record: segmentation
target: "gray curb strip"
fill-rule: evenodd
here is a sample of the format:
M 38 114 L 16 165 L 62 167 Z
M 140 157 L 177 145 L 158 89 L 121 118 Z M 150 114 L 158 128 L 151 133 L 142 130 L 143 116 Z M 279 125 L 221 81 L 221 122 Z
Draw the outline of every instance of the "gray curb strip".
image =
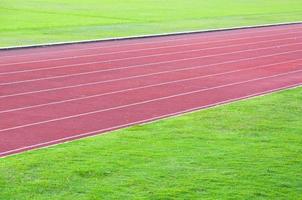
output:
M 147 38 L 164 37 L 182 35 L 197 34 L 201 33 L 218 32 L 236 30 L 252 29 L 270 27 L 281 26 L 302 24 L 302 21 L 298 21 L 294 22 L 277 23 L 273 24 L 265 24 L 261 25 L 249 26 L 233 27 L 227 28 L 213 29 L 201 30 L 193 31 L 175 32 L 158 34 L 142 35 L 125 37 L 107 38 L 101 39 L 87 40 L 73 41 L 65 42 L 51 43 L 39 44 L 23 46 L 18 46 L 4 47 L 0 48 L 0 51 L 21 49 L 34 48 L 44 47 L 57 46 L 69 45 L 80 44 L 90 43 L 101 42 L 118 41 L 123 40 L 142 39 Z

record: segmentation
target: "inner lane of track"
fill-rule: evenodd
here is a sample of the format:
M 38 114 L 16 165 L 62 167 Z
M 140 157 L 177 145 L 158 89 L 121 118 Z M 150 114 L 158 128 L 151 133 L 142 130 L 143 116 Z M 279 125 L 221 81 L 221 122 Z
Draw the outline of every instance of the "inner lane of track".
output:
M 274 27 L 218 32 L 211 34 L 198 34 L 133 40 L 125 42 L 121 41 L 92 44 L 75 45 L 77 48 L 65 51 L 61 46 L 49 48 L 43 48 L 39 51 L 34 50 L 27 54 L 17 50 L 14 58 L 12 50 L 0 59 L 0 156 L 3 156 L 100 133 L 107 131 L 180 113 L 203 108 L 251 96 L 291 87 L 300 86 L 302 82 L 302 25 Z

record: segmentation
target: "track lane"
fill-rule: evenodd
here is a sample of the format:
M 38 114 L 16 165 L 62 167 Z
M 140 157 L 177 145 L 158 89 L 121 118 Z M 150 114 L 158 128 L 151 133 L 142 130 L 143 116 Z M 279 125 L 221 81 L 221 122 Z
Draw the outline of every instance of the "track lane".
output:
M 56 68 L 46 69 L 35 71 L 36 72 L 31 74 L 32 70 L 28 70 L 14 71 L 0 73 L 0 85 L 5 83 L 21 81 L 33 81 L 37 80 L 50 79 L 62 76 L 63 77 L 69 76 L 84 73 L 91 74 L 100 72 L 112 69 L 113 70 L 117 69 L 112 60 L 111 66 L 104 69 L 104 64 L 99 64 L 87 65 L 81 69 L 77 64 L 75 67 L 69 66 L 71 67 Z M 290 37 L 292 38 L 273 39 L 262 41 L 253 42 L 249 42 L 242 44 L 234 44 L 225 47 L 232 48 L 233 52 L 237 48 L 243 49 L 247 46 L 249 46 L 249 49 L 255 48 L 259 48 L 260 46 L 265 45 L 271 42 L 274 42 L 274 46 L 280 48 L 281 45 L 293 43 L 298 43 L 302 42 L 302 37 Z M 220 49 L 224 47 L 212 47 L 207 49 L 202 49 L 202 51 L 197 51 L 201 53 L 200 57 L 204 51 L 215 51 Z M 164 57 L 170 61 L 169 56 L 173 56 L 173 54 L 170 54 Z M 194 46 L 190 46 L 189 51 L 194 50 Z M 158 52 L 149 52 L 150 56 L 155 54 Z M 186 53 L 186 49 L 182 49 L 183 53 Z M 167 49 L 165 53 L 169 52 Z M 130 66 L 123 66 L 126 67 L 132 67 Z
M 50 80 L 36 82 L 20 83 L 18 87 L 16 84 L 10 85 L 0 85 L 1 91 L 0 98 L 6 95 L 12 95 L 21 93 L 32 93 L 35 91 L 47 91 L 56 90 L 63 87 L 63 88 L 72 87 L 75 85 L 81 85 L 87 83 L 92 83 L 96 82 L 103 81 L 105 76 L 101 76 L 97 74 L 90 74 L 85 77 L 86 78 L 71 77 L 60 80 L 62 81 Z M 260 52 L 264 54 L 268 54 L 277 51 L 283 51 L 300 50 L 302 44 L 298 44 L 292 43 L 294 44 L 286 44 L 282 46 L 280 45 L 272 47 L 262 47 L 257 49 L 243 50 L 238 49 L 237 51 L 232 51 L 231 50 L 229 54 L 229 49 L 226 49 L 227 53 L 223 52 L 216 54 L 208 54 L 204 56 L 200 56 L 200 54 L 196 53 L 192 53 L 188 55 L 182 54 L 177 57 L 180 59 L 185 59 L 189 56 L 192 58 L 201 57 L 200 65 L 205 65 L 209 62 L 213 61 L 214 59 L 220 61 L 220 59 L 224 59 L 228 57 L 235 56 L 240 58 L 238 53 L 243 52 L 245 57 L 251 57 L 259 55 Z M 166 59 L 163 55 L 159 60 L 150 60 L 144 59 L 147 63 L 150 62 L 152 67 L 153 63 L 157 62 L 161 62 Z M 139 60 L 139 62 L 143 63 L 143 60 Z M 282 47 L 289 47 L 287 48 L 281 48 Z M 99 79 L 104 78 L 101 80 Z
M 131 65 L 126 65 L 125 67 L 125 62 L 119 62 L 121 66 L 116 66 L 119 64 L 117 63 L 111 63 L 114 61 L 104 63 L 100 65 L 100 63 L 98 62 L 86 63 L 85 65 L 82 63 L 74 65 L 67 65 L 56 67 L 52 67 L 45 69 L 31 69 L 19 71 L 14 72 L 0 73 L 2 75 L 9 75 L 26 73 L 31 72 L 33 74 L 35 74 L 41 71 L 45 71 L 48 70 L 47 73 L 51 72 L 49 70 L 53 71 L 65 69 L 66 70 L 73 68 L 77 70 L 79 70 L 84 67 L 87 68 L 95 66 L 103 68 L 100 70 L 98 70 L 98 72 L 113 71 L 117 70 L 134 68 L 139 67 L 150 66 L 156 64 L 163 64 L 172 63 L 180 61 L 186 61 L 204 58 L 207 56 L 210 57 L 217 56 L 221 56 L 229 54 L 229 53 L 225 53 L 212 55 L 208 55 L 193 57 L 192 56 L 185 58 L 187 57 L 181 58 L 177 58 L 173 52 L 172 54 L 166 55 L 159 55 L 159 58 L 163 56 L 167 58 L 171 55 L 174 56 L 174 60 L 172 56 L 171 60 L 166 60 L 155 62 Z M 245 49 L 241 51 L 233 52 L 229 52 L 232 53 L 240 53 L 245 51 Z M 192 50 L 192 51 L 197 53 L 200 51 L 198 50 Z M 153 58 L 158 56 L 153 55 L 149 57 Z M 181 54 L 184 52 L 179 52 L 176 54 Z M 258 50 L 265 49 L 263 48 L 258 48 Z M 253 49 L 248 49 L 246 51 L 250 51 Z M 287 44 L 284 46 L 288 46 L 291 44 Z M 279 46 L 275 48 L 279 48 L 282 46 Z M 127 64 L 129 64 L 129 61 L 127 61 Z M 274 48 L 272 47 L 267 47 L 270 48 Z M 121 60 L 116 60 L 119 61 L 123 61 Z M 238 47 L 238 45 L 235 46 Z M 186 52 L 189 53 L 191 52 Z M 147 57 L 142 57 L 145 58 Z M 111 66 L 113 65 L 114 67 Z
M 261 56 L 255 59 L 250 58 L 239 60 L 234 60 L 206 65 L 198 65 L 186 68 L 181 68 L 165 71 L 161 71 L 149 74 L 147 73 L 137 76 L 128 77 L 119 79 L 112 79 L 101 83 L 96 87 L 93 85 L 89 87 L 85 86 L 82 87 L 70 88 L 57 91 L 47 92 L 43 92 L 47 95 L 40 94 L 42 93 L 27 95 L 26 99 L 21 101 L 19 96 L 9 98 L 9 100 L 5 99 L 0 99 L 0 113 L 9 112 L 15 110 L 22 110 L 45 106 L 77 101 L 85 99 L 89 99 L 110 94 L 126 91 L 130 91 L 138 89 L 146 89 L 150 87 L 173 82 L 181 81 L 185 79 L 202 78 L 219 74 L 226 74 L 239 71 L 244 71 L 250 69 L 264 68 L 276 65 L 289 64 L 302 61 L 300 57 L 302 50 L 297 52 L 291 52 L 291 55 L 287 55 L 290 53 L 279 54 L 272 56 Z M 45 96 L 49 97 L 41 99 L 40 96 Z M 275 63 L 271 63 L 273 59 Z
M 3 130 L 20 126 L 27 124 L 38 123 L 50 120 L 63 118 L 71 116 L 93 112 L 97 110 L 102 110 L 111 109 L 117 107 L 160 98 L 189 92 L 206 88 L 211 88 L 217 85 L 227 85 L 234 82 L 240 82 L 265 76 L 272 76 L 276 74 L 288 73 L 288 72 L 300 70 L 302 73 L 302 59 L 291 63 L 271 65 L 269 66 L 248 68 L 245 70 L 239 70 L 229 73 L 220 73 L 216 75 L 203 76 L 184 80 L 185 81 L 180 81 L 147 88 L 149 92 L 146 92 L 146 88 L 112 94 L 94 98 L 82 100 L 77 102 L 69 102 L 62 104 L 53 105 L 46 107 L 0 114 L 3 122 L 0 126 L 0 133 Z M 181 80 L 181 76 L 177 79 Z
M 218 84 L 211 82 L 211 76 L 210 80 L 205 80 L 204 82 L 210 85 L 206 85 L 200 88 L 200 86 L 193 85 L 188 89 L 184 91 L 178 88 L 184 88 L 183 83 L 179 83 L 171 85 L 165 85 L 163 88 L 167 89 L 165 95 L 159 94 L 160 92 L 155 88 L 151 88 L 148 96 L 137 95 L 141 93 L 132 92 L 126 97 L 132 98 L 133 102 L 129 102 L 129 99 L 120 99 L 122 98 L 115 99 L 115 102 L 124 102 L 119 105 L 111 106 L 112 96 L 106 96 L 101 98 L 108 98 L 103 104 L 107 105 L 108 107 L 103 107 L 99 109 L 93 108 L 93 110 L 86 112 L 79 113 L 75 113 L 71 115 L 56 117 L 42 121 L 33 121 L 26 123 L 16 125 L 9 127 L 1 126 L 0 133 L 8 131 L 27 127 L 31 127 L 43 124 L 46 124 L 54 122 L 83 117 L 84 116 L 88 116 L 122 108 L 129 107 L 134 105 L 138 105 L 151 102 L 155 102 L 159 101 L 163 99 L 168 99 L 180 96 L 182 96 L 194 93 L 201 93 L 206 91 L 213 90 L 223 87 L 240 83 L 251 82 L 249 81 L 259 80 L 287 75 L 292 75 L 301 74 L 302 72 L 301 66 L 297 66 L 294 70 L 283 70 L 285 71 L 277 70 L 282 73 L 268 73 L 269 76 L 259 76 L 259 74 L 255 73 L 256 75 L 252 76 L 244 75 L 252 79 L 246 79 L 238 78 L 237 81 L 232 81 L 235 79 L 232 75 Z M 48 113 L 40 112 L 42 113 L 35 113 L 29 116 L 36 117 L 40 117 L 43 115 L 48 115 L 49 112 L 54 115 L 57 113 L 52 113 L 51 110 L 47 110 Z M 89 101 L 89 104 L 97 104 L 97 106 L 105 106 L 99 104 L 99 101 Z M 69 110 L 71 112 L 77 112 L 74 107 Z M 119 97 L 120 94 L 116 94 L 113 96 Z M 214 80 L 219 81 L 216 76 Z M 195 81 L 185 81 L 191 83 Z M 55 111 L 61 111 L 60 108 Z M 15 124 L 16 117 L 13 122 Z M 15 116 L 20 118 L 20 115 Z M 159 96 L 152 96 L 157 94 Z M 144 92 L 143 90 L 138 92 Z

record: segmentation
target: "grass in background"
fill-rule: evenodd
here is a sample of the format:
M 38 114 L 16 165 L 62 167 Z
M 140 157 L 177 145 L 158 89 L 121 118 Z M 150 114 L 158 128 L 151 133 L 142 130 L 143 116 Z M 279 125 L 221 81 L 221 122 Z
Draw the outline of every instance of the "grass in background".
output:
M 219 28 L 237 26 L 296 21 L 302 20 L 302 5 L 301 0 L 250 0 L 246 1 L 240 0 L 164 0 L 84 0 L 20 0 L 0 0 L 0 47 L 41 43 L 65 41 L 89 39 L 136 35 L 189 30 L 196 30 L 212 28 Z
M 107 135 L 93 137 L 45 149 L 37 150 L 6 158 L 0 160 L 0 200 L 20 199 L 24 200 L 49 199 L 75 199 L 79 200 L 104 199 L 285 199 L 301 199 L 302 195 L 302 88 L 298 88 L 271 95 L 189 114 L 180 117 L 163 120 L 153 123 L 120 130 Z

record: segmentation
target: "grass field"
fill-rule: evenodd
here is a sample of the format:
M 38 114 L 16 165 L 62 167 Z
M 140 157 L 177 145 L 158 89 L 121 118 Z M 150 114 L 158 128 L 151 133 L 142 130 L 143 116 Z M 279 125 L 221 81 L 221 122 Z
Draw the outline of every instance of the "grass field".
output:
M 302 5 L 301 0 L 231 0 L 164 0 L 92 0 L 49 0 L 45 1 L 41 0 L 0 0 L 0 47 L 19 45 L 76 40 L 102 38 L 121 36 L 130 36 L 135 35 L 190 30 L 196 30 L 248 25 L 294 21 L 302 21 Z
M 106 135 L 102 135 L 0 159 L 0 200 L 53 200 L 74 199 L 78 200 L 121 199 L 269 199 L 302 199 L 302 87 L 215 108 L 116 131 Z M 296 21 L 302 21 L 302 0 L 221 0 L 102 0 L 0 0 L 0 47 L 89 39 L 180 31 L 220 28 L 237 26 Z
M 270 95 L 198 112 L 145 125 L 137 126 L 117 131 L 107 135 L 99 136 L 26 153 L 6 158 L 0 160 L 0 200 L 21 199 L 78 199 L 197 199 L 302 199 L 302 117 L 302 87 Z

